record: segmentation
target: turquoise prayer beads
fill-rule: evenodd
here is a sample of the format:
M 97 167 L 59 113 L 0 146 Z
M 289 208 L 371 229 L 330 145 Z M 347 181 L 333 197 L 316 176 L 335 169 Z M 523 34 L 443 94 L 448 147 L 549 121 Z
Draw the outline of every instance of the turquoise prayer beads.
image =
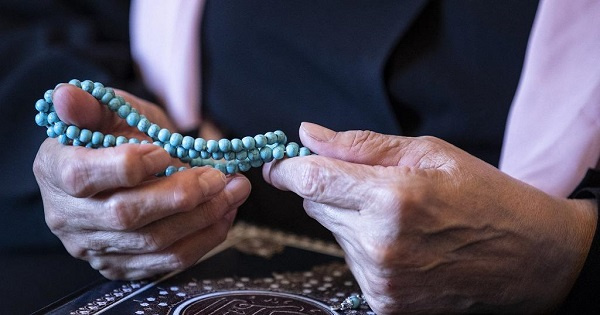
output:
M 259 167 L 266 163 L 286 157 L 306 156 L 312 154 L 307 147 L 300 147 L 296 142 L 287 142 L 286 134 L 279 130 L 257 135 L 253 137 L 249 136 L 233 139 L 208 140 L 186 136 L 176 132 L 172 132 L 150 121 L 121 96 L 117 95 L 113 89 L 105 86 L 101 83 L 88 80 L 81 81 L 73 78 L 69 83 L 87 92 L 125 121 L 130 126 L 137 129 L 148 136 L 152 141 L 112 135 L 80 128 L 74 125 L 68 125 L 60 119 L 54 109 L 52 98 L 54 90 L 50 89 L 45 92 L 44 97 L 35 102 L 35 107 L 38 112 L 35 118 L 36 124 L 47 128 L 48 137 L 55 138 L 64 145 L 82 146 L 89 148 L 103 148 L 112 147 L 128 143 L 152 143 L 161 147 L 173 157 L 178 159 L 192 167 L 206 166 L 215 168 L 226 174 L 249 171 L 252 167 Z M 188 167 L 181 167 L 169 166 L 161 175 L 169 176 Z

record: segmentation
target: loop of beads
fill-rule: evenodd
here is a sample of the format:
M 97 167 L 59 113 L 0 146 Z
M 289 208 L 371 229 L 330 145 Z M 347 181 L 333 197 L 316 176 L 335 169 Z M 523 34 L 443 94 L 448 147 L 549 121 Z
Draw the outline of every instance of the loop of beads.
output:
M 293 142 L 288 143 L 286 135 L 280 130 L 257 135 L 253 137 L 249 136 L 239 139 L 206 140 L 202 138 L 195 138 L 170 131 L 150 121 L 122 97 L 115 94 L 113 89 L 98 82 L 93 82 L 89 80 L 81 81 L 74 79 L 68 83 L 89 93 L 121 118 L 125 120 L 129 126 L 136 128 L 150 137 L 153 142 L 120 136 L 116 136 L 86 129 L 64 123 L 55 112 L 52 100 L 53 89 L 46 91 L 43 98 L 34 103 L 38 114 L 34 117 L 38 126 L 47 127 L 47 137 L 56 138 L 61 144 L 95 148 L 112 147 L 127 143 L 152 143 L 165 149 L 172 157 L 177 158 L 193 167 L 200 166 L 207 166 L 216 168 L 226 174 L 233 174 L 239 171 L 245 172 L 254 167 L 259 167 L 266 163 L 286 157 L 305 156 L 311 154 L 310 150 Z M 181 167 L 169 166 L 161 175 L 169 176 L 179 171 L 184 170 L 188 167 Z

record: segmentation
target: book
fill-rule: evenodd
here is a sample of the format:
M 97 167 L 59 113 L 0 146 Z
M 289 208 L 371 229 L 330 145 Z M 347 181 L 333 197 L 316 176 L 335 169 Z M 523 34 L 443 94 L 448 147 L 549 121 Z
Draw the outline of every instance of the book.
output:
M 375 314 L 364 305 L 355 310 L 333 310 L 332 306 L 338 305 L 347 297 L 353 294 L 359 294 L 360 290 L 343 258 L 343 251 L 336 244 L 239 222 L 231 229 L 225 242 L 214 249 L 195 265 L 183 271 L 177 271 L 157 278 L 137 281 L 112 281 L 106 280 L 96 283 L 41 310 L 36 314 L 135 314 L 139 315 L 158 314 L 188 315 L 193 314 L 245 314 L 249 315 L 304 314 Z

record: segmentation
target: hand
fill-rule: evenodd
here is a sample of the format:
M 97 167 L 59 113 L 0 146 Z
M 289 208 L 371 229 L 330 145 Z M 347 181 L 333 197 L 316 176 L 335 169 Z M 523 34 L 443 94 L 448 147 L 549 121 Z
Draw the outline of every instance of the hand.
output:
M 412 138 L 383 135 L 367 131 L 335 132 L 313 124 L 304 123 L 300 130 L 301 142 L 319 155 L 281 160 L 263 168 L 264 178 L 277 188 L 293 191 L 305 198 L 304 207 L 309 215 L 331 230 L 346 254 L 346 260 L 372 309 L 378 314 L 403 313 L 440 313 L 489 312 L 535 313 L 550 311 L 565 297 L 577 276 L 590 247 L 597 218 L 597 208 L 592 201 L 557 199 L 506 175 L 482 161 L 439 139 L 428 137 Z
M 108 279 L 138 279 L 190 266 L 216 245 L 223 241 L 239 206 L 249 196 L 250 184 L 245 177 L 238 175 L 226 178 L 220 171 L 208 168 L 195 168 L 157 179 L 154 175 L 175 162 L 162 148 L 151 144 L 126 144 L 111 148 L 91 149 L 61 145 L 54 139 L 47 139 L 40 148 L 35 160 L 33 169 L 42 193 L 46 221 L 53 233 L 57 235 L 71 255 L 83 259 Z M 65 85 L 56 89 L 53 98 L 56 111 L 63 121 L 93 130 L 143 139 L 143 134 L 131 127 L 87 93 L 75 87 Z M 158 107 L 122 91 L 117 91 L 144 115 L 161 126 L 173 129 L 166 116 Z

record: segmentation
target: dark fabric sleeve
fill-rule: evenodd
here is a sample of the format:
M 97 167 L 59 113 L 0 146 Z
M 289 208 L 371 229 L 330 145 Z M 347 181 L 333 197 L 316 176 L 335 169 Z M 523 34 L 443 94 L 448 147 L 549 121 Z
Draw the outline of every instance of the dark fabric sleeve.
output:
M 596 231 L 585 263 L 576 282 L 571 291 L 559 310 L 558 314 L 592 314 L 600 312 L 600 299 L 598 295 L 598 290 L 600 286 L 600 226 L 599 219 L 596 224 Z M 583 180 L 570 198 L 581 199 L 596 199 L 597 203 L 600 199 L 600 170 L 589 170 Z

